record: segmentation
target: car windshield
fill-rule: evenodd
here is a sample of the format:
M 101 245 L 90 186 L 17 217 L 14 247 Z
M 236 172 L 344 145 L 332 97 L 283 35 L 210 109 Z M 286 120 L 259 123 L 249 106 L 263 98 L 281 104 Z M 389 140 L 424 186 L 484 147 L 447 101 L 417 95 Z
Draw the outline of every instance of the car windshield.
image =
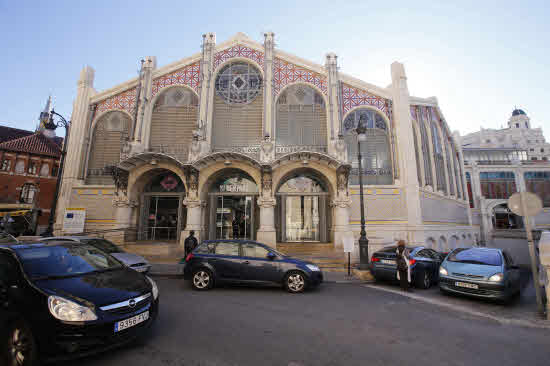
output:
M 472 248 L 462 248 L 455 250 L 449 255 L 447 260 L 451 262 L 455 262 L 475 264 L 485 265 L 498 266 L 502 265 L 502 260 L 501 256 L 499 252 L 495 250 L 487 250 Z
M 124 266 L 110 255 L 93 246 L 85 244 L 77 245 L 70 243 L 61 243 L 57 245 L 29 246 L 16 249 L 16 252 L 20 259 L 27 275 L 32 279 L 55 278 L 69 277 L 94 272 L 102 272 L 120 268 Z
M 81 242 L 87 244 L 91 245 L 107 253 L 119 253 L 124 252 L 120 248 L 113 243 L 104 239 L 81 239 Z

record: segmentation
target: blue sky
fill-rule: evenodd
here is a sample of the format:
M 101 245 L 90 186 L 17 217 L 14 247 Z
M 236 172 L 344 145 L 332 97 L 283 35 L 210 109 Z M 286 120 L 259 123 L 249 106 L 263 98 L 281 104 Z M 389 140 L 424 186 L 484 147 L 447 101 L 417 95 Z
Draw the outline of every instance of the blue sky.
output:
M 318 63 L 323 63 L 326 52 L 337 52 L 341 71 L 368 82 L 384 87 L 391 83 L 390 66 L 394 60 L 405 64 L 411 94 L 420 97 L 436 96 L 452 130 L 458 130 L 463 134 L 485 128 L 504 127 L 515 105 L 528 112 L 534 127 L 543 127 L 548 141 L 550 135 L 549 80 L 550 8 L 542 1 L 432 1 L 297 1 L 198 1 L 26 1 L 0 0 L 0 36 L 2 51 L 0 67 L 0 124 L 33 130 L 48 95 L 52 93 L 56 111 L 69 118 L 76 93 L 76 81 L 83 66 L 87 64 L 96 70 L 94 87 L 99 91 L 135 77 L 142 56 L 157 55 L 158 66 L 162 66 L 200 51 L 201 35 L 206 32 L 215 32 L 220 43 L 239 31 L 260 42 L 264 31 L 275 31 L 278 48 Z

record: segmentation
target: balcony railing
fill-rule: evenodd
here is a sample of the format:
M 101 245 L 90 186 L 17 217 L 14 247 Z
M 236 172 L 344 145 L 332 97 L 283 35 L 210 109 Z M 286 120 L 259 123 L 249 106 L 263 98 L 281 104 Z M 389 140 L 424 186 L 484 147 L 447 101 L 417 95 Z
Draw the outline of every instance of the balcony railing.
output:
M 173 157 L 177 159 L 178 161 L 183 162 L 187 160 L 189 148 L 189 144 L 177 144 L 173 145 L 152 145 L 147 151 L 157 153 L 162 153 Z

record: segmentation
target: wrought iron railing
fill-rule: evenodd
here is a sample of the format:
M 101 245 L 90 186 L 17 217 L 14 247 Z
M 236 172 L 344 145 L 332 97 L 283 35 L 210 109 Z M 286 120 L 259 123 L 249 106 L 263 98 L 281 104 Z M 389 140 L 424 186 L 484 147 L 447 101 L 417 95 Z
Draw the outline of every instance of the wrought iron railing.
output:
M 180 161 L 186 161 L 188 156 L 189 146 L 188 144 L 174 144 L 170 145 L 155 145 L 151 146 L 147 151 L 157 153 L 162 153 L 170 156 L 175 158 Z

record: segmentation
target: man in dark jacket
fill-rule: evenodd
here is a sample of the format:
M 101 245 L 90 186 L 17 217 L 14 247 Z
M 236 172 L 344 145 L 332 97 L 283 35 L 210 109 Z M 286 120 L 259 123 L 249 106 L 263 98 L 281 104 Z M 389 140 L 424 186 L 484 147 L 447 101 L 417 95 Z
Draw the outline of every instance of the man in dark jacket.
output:
M 187 257 L 189 253 L 190 253 L 197 247 L 198 243 L 197 239 L 194 236 L 194 232 L 195 231 L 191 230 L 188 237 L 185 239 L 184 244 L 185 253 L 185 257 Z

